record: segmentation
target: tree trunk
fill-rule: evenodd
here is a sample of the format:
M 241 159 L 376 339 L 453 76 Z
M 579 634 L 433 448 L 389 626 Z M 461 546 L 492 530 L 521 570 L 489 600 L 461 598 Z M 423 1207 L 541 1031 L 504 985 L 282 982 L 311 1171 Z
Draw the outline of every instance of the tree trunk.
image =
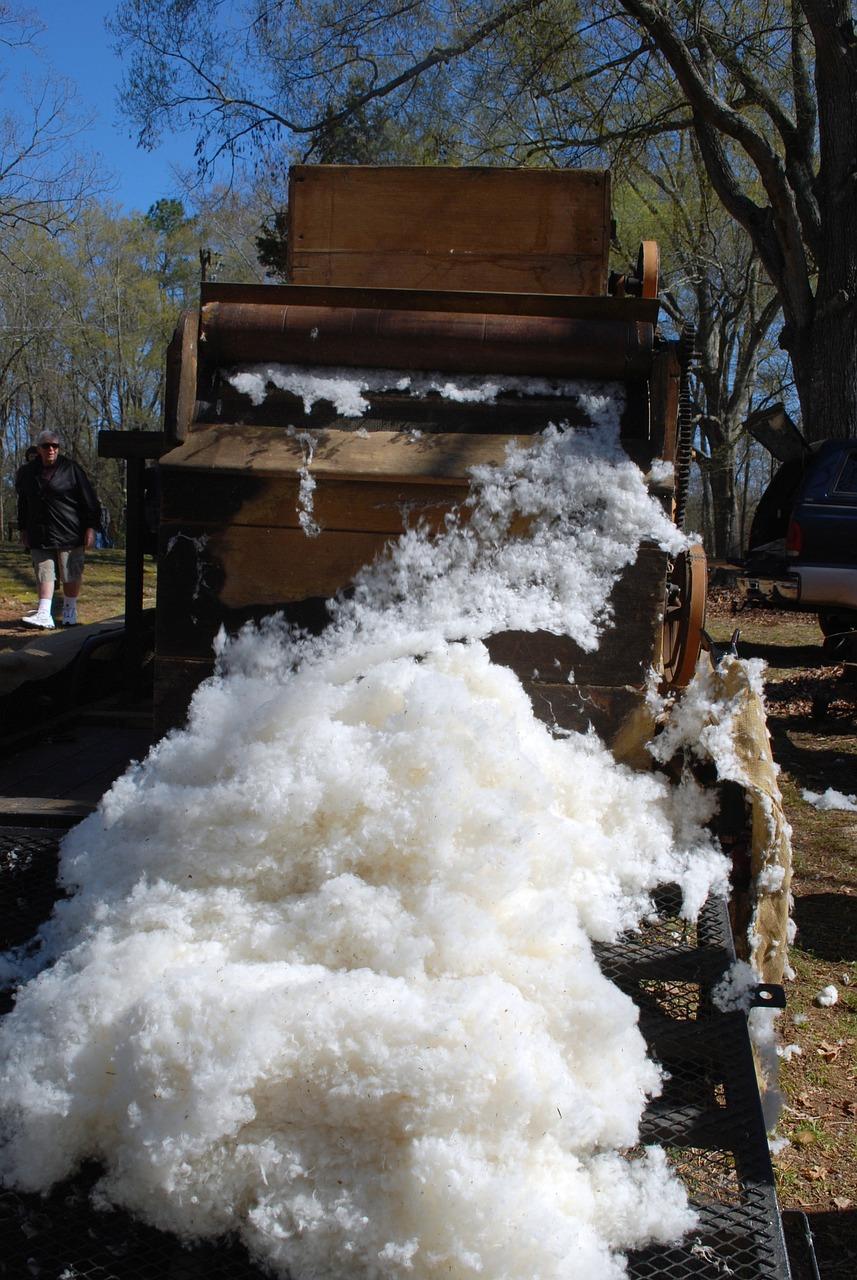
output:
M 812 322 L 802 330 L 786 324 L 781 341 L 791 358 L 796 389 L 801 403 L 803 432 L 810 441 L 828 438 L 847 438 L 857 435 L 857 185 L 852 178 L 849 186 L 856 186 L 848 201 L 832 198 L 822 227 L 825 244 L 820 267 Z
M 712 501 L 713 555 L 717 558 L 729 558 L 737 556 L 740 551 L 737 542 L 737 502 L 734 449 L 726 446 L 713 451 L 707 470 Z
M 857 46 L 850 0 L 801 0 L 815 40 L 815 84 L 818 109 L 819 165 L 816 187 L 820 218 L 820 240 L 817 248 L 818 278 L 813 319 L 809 328 L 787 336 L 801 406 L 805 433 L 809 439 L 844 438 L 857 435 Z
M 857 297 L 838 302 L 834 300 L 816 320 L 809 335 L 799 345 L 810 349 L 809 361 L 791 353 L 796 384 L 801 403 L 804 434 L 811 440 L 857 436 Z
M 697 457 L 700 472 L 701 486 L 701 533 L 706 551 L 710 551 L 713 546 L 713 530 L 711 524 L 711 502 L 709 478 L 706 466 Z

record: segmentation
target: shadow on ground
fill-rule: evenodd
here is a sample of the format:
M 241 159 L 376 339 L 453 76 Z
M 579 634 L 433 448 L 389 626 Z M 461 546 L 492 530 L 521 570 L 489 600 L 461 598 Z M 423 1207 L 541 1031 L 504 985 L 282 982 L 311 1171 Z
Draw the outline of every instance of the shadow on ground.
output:
M 825 664 L 824 652 L 819 645 L 762 644 L 739 641 L 738 650 L 740 658 L 762 658 L 773 668 L 784 670 L 789 669 L 805 669 L 822 668 Z
M 832 788 L 846 794 L 853 794 L 855 787 L 854 756 L 848 745 L 854 736 L 854 725 L 846 722 L 840 725 L 824 724 L 824 738 L 819 737 L 819 730 L 804 716 L 769 722 L 775 760 L 793 777 L 797 786 L 817 792 Z M 844 742 L 842 748 L 834 740 L 840 736 Z
M 814 893 L 796 897 L 793 913 L 798 932 L 797 941 L 801 949 L 823 960 L 849 962 L 857 960 L 857 897 L 839 893 Z

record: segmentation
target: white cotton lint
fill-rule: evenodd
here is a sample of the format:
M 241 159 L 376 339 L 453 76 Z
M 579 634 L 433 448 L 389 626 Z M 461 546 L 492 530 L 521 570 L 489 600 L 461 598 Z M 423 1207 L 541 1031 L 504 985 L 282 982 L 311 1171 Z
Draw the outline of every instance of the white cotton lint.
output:
M 838 990 L 835 985 L 831 984 L 821 989 L 814 997 L 814 1003 L 820 1007 L 831 1007 L 838 1002 Z
M 792 1057 L 802 1055 L 802 1048 L 797 1043 L 791 1043 L 787 1045 L 777 1047 L 777 1055 L 786 1062 L 791 1061 Z
M 786 868 L 780 865 L 770 865 L 762 869 L 759 873 L 756 880 L 756 891 L 762 893 L 775 893 L 780 891 L 785 880 Z
M 302 401 L 307 414 L 317 402 L 328 402 L 342 417 L 360 417 L 371 407 L 367 395 L 394 391 L 418 398 L 434 395 L 458 403 L 495 403 L 499 395 L 550 398 L 576 401 L 595 425 L 612 427 L 617 419 L 617 399 L 625 397 L 623 384 L 512 375 L 475 375 L 434 372 L 405 372 L 399 369 L 344 368 L 272 363 L 245 366 L 225 374 L 230 384 L 257 406 L 263 403 L 271 387 L 291 394 Z
M 840 792 L 833 788 L 829 788 L 823 793 L 818 793 L 805 789 L 801 792 L 803 800 L 821 811 L 838 810 L 852 812 L 857 812 L 857 796 Z
M 712 803 L 699 789 L 621 767 L 594 734 L 555 733 L 538 721 L 516 676 L 491 662 L 482 639 L 509 626 L 560 630 L 593 647 L 609 615 L 610 586 L 646 537 L 675 547 L 678 536 L 646 493 L 641 474 L 610 444 L 584 451 L 575 436 L 550 432 L 538 449 L 512 451 L 505 467 L 477 475 L 471 523 L 434 541 L 416 530 L 364 574 L 321 638 L 300 637 L 275 619 L 220 644 L 219 673 L 196 692 L 187 729 L 170 735 L 120 780 L 62 846 L 61 879 L 73 894 L 58 906 L 0 1033 L 1 1174 L 8 1185 L 44 1190 L 92 1156 L 106 1168 L 98 1194 L 187 1239 L 236 1233 L 268 1268 L 293 1280 L 621 1278 L 627 1249 L 680 1237 L 695 1222 L 684 1192 L 658 1149 L 628 1159 L 647 1098 L 660 1091 L 660 1070 L 647 1058 L 633 1003 L 600 973 L 590 943 L 614 939 L 646 916 L 655 885 L 680 882 L 690 912 L 725 878 L 726 863 L 704 828 Z M 532 517 L 528 540 L 508 536 L 515 510 Z
M 712 990 L 713 1003 L 722 1012 L 730 1012 L 738 1010 L 749 1012 L 753 1005 L 760 980 L 759 976 L 750 964 L 741 960 L 736 960 L 726 972 L 721 980 Z

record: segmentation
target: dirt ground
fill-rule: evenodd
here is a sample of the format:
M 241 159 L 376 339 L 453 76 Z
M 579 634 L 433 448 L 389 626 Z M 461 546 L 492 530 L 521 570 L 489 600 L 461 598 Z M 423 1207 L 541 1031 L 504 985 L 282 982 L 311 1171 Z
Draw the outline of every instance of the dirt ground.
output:
M 737 650 L 742 657 L 761 657 L 768 663 L 766 686 L 770 732 L 787 816 L 793 830 L 795 921 L 798 931 L 790 957 L 795 976 L 787 985 L 788 1006 L 780 1021 L 785 1054 L 780 1067 L 784 1106 L 776 1134 L 787 1142 L 773 1155 L 779 1193 L 792 1235 L 801 1231 L 801 1221 L 789 1213 L 806 1213 L 812 1229 L 822 1280 L 852 1280 L 857 1273 L 857 1017 L 857 812 L 821 811 L 804 799 L 804 792 L 824 793 L 829 787 L 853 797 L 857 791 L 857 667 L 829 661 L 822 650 L 822 636 L 812 615 L 792 615 L 760 610 L 733 612 L 735 601 L 728 592 L 718 592 L 710 602 L 707 627 L 715 640 L 725 640 L 736 627 L 741 631 Z M 837 1002 L 824 1008 L 815 996 L 830 984 L 837 989 Z M 794 1280 L 810 1280 L 814 1272 L 798 1258 Z

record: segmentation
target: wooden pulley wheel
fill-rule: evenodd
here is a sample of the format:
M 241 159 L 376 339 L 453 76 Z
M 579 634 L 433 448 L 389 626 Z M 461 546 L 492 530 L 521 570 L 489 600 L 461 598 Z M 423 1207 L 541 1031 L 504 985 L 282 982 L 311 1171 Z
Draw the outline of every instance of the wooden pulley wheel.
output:
M 707 595 L 707 562 L 704 549 L 698 543 L 677 555 L 667 582 L 667 595 L 663 627 L 663 683 L 670 688 L 684 688 L 693 676 L 701 648 Z
M 626 297 L 630 296 L 657 300 L 659 284 L 659 267 L 660 255 L 658 243 L 650 240 L 642 242 L 639 249 L 635 272 L 628 275 L 612 275 L 610 291 L 617 297 Z
M 648 240 L 641 243 L 638 255 L 636 276 L 641 285 L 639 297 L 650 299 L 657 299 L 659 284 L 659 247 L 657 241 Z

